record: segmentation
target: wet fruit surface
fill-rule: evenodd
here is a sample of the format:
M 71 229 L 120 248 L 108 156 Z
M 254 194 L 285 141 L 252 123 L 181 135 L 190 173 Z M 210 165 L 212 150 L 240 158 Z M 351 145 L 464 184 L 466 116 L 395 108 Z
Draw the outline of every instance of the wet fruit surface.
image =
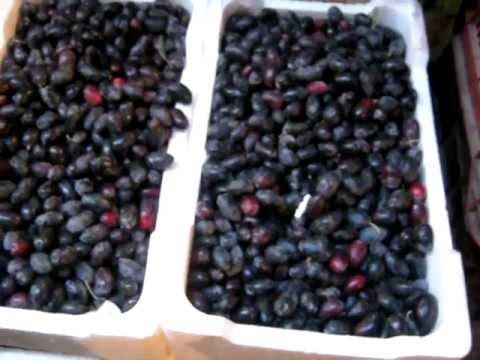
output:
M 190 120 L 174 105 L 192 102 L 192 93 L 180 82 L 185 60 L 185 36 L 190 16 L 185 9 L 162 0 L 149 3 L 103 2 L 96 0 L 48 1 L 23 2 L 15 37 L 9 44 L 0 72 L 0 256 L 5 263 L 0 272 L 0 293 L 1 305 L 47 311 L 80 314 L 97 308 L 105 300 L 113 301 L 123 312 L 135 305 L 141 293 L 150 234 L 155 227 L 162 174 L 175 160 L 166 151 L 173 131 L 187 128 Z M 232 249 L 223 260 L 230 271 L 239 271 L 240 258 L 238 250 Z M 199 260 L 206 256 L 200 252 Z
M 363 13 L 346 20 L 339 9 L 333 7 L 322 21 L 264 9 L 259 15 L 233 14 L 226 24 L 219 56 L 211 118 L 206 147 L 208 158 L 204 165 L 198 205 L 187 293 L 193 305 L 203 312 L 227 317 L 236 322 L 338 334 L 383 337 L 428 334 L 436 324 L 438 304 L 425 285 L 425 257 L 433 247 L 433 233 L 428 223 L 425 188 L 420 180 L 421 158 L 419 124 L 415 118 L 416 94 L 409 79 L 410 73 L 405 60 L 405 42 L 396 31 L 379 25 Z

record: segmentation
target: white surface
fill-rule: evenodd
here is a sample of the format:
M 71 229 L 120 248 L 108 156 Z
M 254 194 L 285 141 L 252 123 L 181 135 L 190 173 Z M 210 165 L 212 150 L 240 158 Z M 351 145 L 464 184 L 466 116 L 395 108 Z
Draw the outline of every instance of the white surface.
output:
M 0 360 L 96 360 L 92 358 L 79 357 L 73 356 L 52 354 L 46 353 L 37 352 L 20 350 L 8 349 L 0 349 Z
M 172 176 L 164 182 L 161 201 L 164 210 L 160 215 L 161 229 L 151 255 L 158 259 L 152 263 L 164 293 L 161 309 L 161 324 L 166 331 L 178 359 L 213 360 L 254 358 L 263 360 L 310 359 L 350 359 L 460 359 L 470 351 L 471 338 L 464 279 L 460 255 L 453 249 L 433 119 L 426 67 L 428 59 L 428 47 L 421 9 L 414 0 L 375 0 L 365 5 L 338 5 L 347 14 L 363 12 L 372 14 L 379 23 L 389 26 L 402 33 L 408 46 L 407 57 L 413 84 L 418 93 L 417 117 L 421 127 L 421 143 L 424 153 L 424 179 L 429 195 L 427 200 L 435 239 L 433 252 L 428 259 L 428 280 L 431 292 L 439 299 L 439 319 L 434 331 L 426 337 L 400 337 L 388 339 L 378 339 L 331 335 L 312 332 L 236 324 L 222 317 L 207 315 L 196 310 L 186 298 L 185 289 L 192 231 L 202 165 L 206 157 L 204 148 L 209 118 L 222 25 L 230 14 L 241 8 L 246 8 L 256 11 L 263 7 L 294 11 L 316 17 L 323 16 L 331 4 L 282 0 L 210 0 L 207 19 L 203 31 L 204 38 L 208 41 L 205 46 L 206 58 L 202 72 L 198 74 L 197 81 L 201 82 L 202 92 L 194 112 L 194 122 L 191 132 L 188 155 L 180 165 L 172 171 Z

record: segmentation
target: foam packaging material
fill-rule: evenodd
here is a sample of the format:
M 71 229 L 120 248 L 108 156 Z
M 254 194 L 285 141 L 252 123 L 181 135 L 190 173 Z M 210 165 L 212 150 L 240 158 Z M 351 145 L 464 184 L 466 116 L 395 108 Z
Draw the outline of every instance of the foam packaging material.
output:
M 163 290 L 150 266 L 156 260 L 154 256 L 149 255 L 142 294 L 136 306 L 124 314 L 111 302 L 106 303 L 96 311 L 83 315 L 52 314 L 36 311 L 0 307 L 0 345 L 62 353 L 96 357 L 106 359 L 124 360 L 171 359 L 171 353 L 162 331 L 155 316 Z M 201 56 L 202 32 L 202 22 L 205 16 L 206 0 L 172 0 L 172 2 L 184 6 L 191 14 L 191 20 L 187 31 L 186 44 L 187 55 L 186 64 L 181 81 L 192 90 L 194 97 L 193 105 L 180 107 L 190 120 L 197 101 L 195 87 L 199 83 L 197 79 L 196 60 Z M 22 0 L 1 0 L 0 5 L 0 26 L 4 32 L 0 40 L 0 48 L 4 52 L 8 41 L 13 37 Z M 171 140 L 169 151 L 175 158 L 178 163 L 188 142 L 189 131 L 176 133 Z M 160 224 L 151 236 L 151 249 L 155 250 L 154 243 L 160 240 L 158 235 Z M 164 179 L 168 183 L 169 171 L 164 173 Z M 144 0 L 140 2 L 151 2 L 154 0 Z M 158 212 L 162 212 L 162 204 Z M 100 0 L 106 2 L 111 0 Z
M 185 293 L 190 249 L 202 166 L 206 158 L 205 146 L 221 35 L 224 24 L 231 14 L 240 10 L 259 11 L 263 7 L 323 18 L 332 3 L 284 0 L 209 0 L 207 15 L 203 22 L 204 55 L 197 79 L 201 87 L 194 112 L 192 126 L 185 155 L 164 182 L 162 189 L 158 239 L 153 239 L 150 256 L 150 269 L 162 289 L 159 317 L 177 359 L 213 360 L 260 359 L 266 360 L 307 359 L 460 359 L 470 351 L 471 338 L 463 270 L 460 254 L 453 248 L 449 224 L 426 69 L 429 56 L 422 10 L 415 0 L 374 0 L 364 4 L 338 4 L 347 16 L 362 12 L 372 15 L 377 23 L 391 27 L 403 35 L 408 46 L 407 62 L 411 70 L 411 78 L 418 95 L 417 117 L 421 127 L 421 144 L 424 154 L 424 167 L 423 176 L 428 192 L 428 206 L 435 239 L 433 252 L 428 257 L 428 281 L 430 290 L 439 300 L 439 320 L 432 333 L 424 337 L 401 337 L 381 339 L 331 335 L 306 331 L 288 330 L 250 325 L 236 324 L 225 318 L 205 314 L 195 309 L 188 300 Z

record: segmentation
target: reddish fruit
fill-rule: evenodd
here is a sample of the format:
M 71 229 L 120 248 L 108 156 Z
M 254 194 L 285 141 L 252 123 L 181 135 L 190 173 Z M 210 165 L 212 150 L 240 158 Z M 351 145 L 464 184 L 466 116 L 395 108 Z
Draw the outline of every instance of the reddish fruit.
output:
M 259 171 L 254 175 L 253 180 L 254 184 L 257 188 L 262 189 L 271 188 L 275 186 L 277 180 L 276 177 L 275 173 L 272 172 L 268 170 L 263 170 L 265 171 Z
M 116 197 L 116 190 L 114 185 L 112 184 L 107 184 L 103 186 L 101 191 L 102 195 L 103 196 L 109 199 L 112 199 Z
M 411 220 L 414 225 L 424 224 L 428 222 L 428 211 L 423 203 L 414 203 L 411 209 Z
M 155 216 L 152 212 L 148 211 L 143 211 L 140 213 L 139 224 L 139 228 L 144 231 L 153 231 L 155 228 L 155 224 L 156 220 Z
M 0 95 L 0 106 L 6 105 L 8 102 L 8 97 L 5 95 Z
M 274 109 L 281 109 L 284 103 L 284 99 L 283 95 L 279 91 L 273 90 L 271 91 L 266 91 L 262 94 L 262 98 L 265 103 L 269 106 Z
M 342 315 L 344 311 L 344 305 L 342 301 L 336 298 L 330 298 L 325 301 L 322 306 L 320 310 L 320 316 L 327 318 L 334 317 L 336 317 Z
M 138 226 L 141 230 L 148 231 L 152 231 L 155 229 L 157 210 L 157 199 L 149 197 L 143 197 L 141 201 L 140 209 L 140 213 L 138 221 Z
M 276 73 L 275 69 L 272 67 L 266 67 L 266 68 L 263 73 L 263 77 L 264 83 L 266 87 L 271 88 L 273 87 Z
M 32 164 L 32 171 L 36 176 L 41 177 L 47 177 L 47 175 L 52 167 L 52 166 L 53 165 L 48 162 L 35 162 L 37 163 Z
M 312 40 L 317 43 L 321 43 L 325 42 L 326 38 L 325 33 L 322 31 L 315 31 L 311 36 Z
M 410 194 L 414 200 L 420 202 L 424 202 L 426 199 L 426 190 L 424 186 L 419 182 L 418 181 L 411 184 L 409 190 Z
M 110 71 L 114 73 L 117 73 L 121 71 L 122 70 L 122 66 L 121 65 L 117 63 L 114 63 L 110 65 Z
M 115 211 L 111 211 L 103 214 L 102 214 L 100 219 L 103 224 L 110 227 L 115 227 L 118 225 L 119 221 L 119 216 L 117 212 Z
M 349 247 L 349 253 L 350 265 L 355 268 L 360 266 L 363 262 L 367 254 L 368 250 L 367 246 L 364 242 L 360 240 L 355 240 Z
M 341 255 L 336 255 L 331 258 L 329 262 L 329 267 L 331 271 L 337 274 L 340 274 L 346 272 L 348 268 L 349 264 L 349 260 L 347 256 L 340 254 Z
M 144 94 L 144 101 L 147 103 L 152 103 L 153 101 L 156 96 L 156 92 L 154 91 L 146 91 Z
M 94 106 L 100 106 L 103 102 L 103 97 L 99 90 L 94 86 L 90 85 L 86 86 L 83 93 L 85 99 L 89 105 Z
M 362 99 L 360 103 L 360 106 L 365 109 L 365 110 L 370 112 L 370 111 L 374 110 L 376 103 L 375 105 L 375 101 L 369 98 L 364 98 L 366 99 Z
M 60 68 L 65 67 L 71 67 L 75 66 L 76 56 L 74 52 L 70 49 L 69 50 L 68 48 L 61 51 L 58 58 L 58 64 Z
M 10 87 L 7 82 L 3 81 L 1 82 L 0 83 L 0 94 L 4 95 L 9 91 Z
M 389 189 L 394 189 L 398 188 L 401 184 L 402 180 L 401 176 L 395 173 L 383 172 L 380 178 L 381 181 L 383 185 Z
M 260 208 L 259 203 L 255 196 L 244 196 L 241 201 L 241 202 L 240 206 L 243 213 L 247 216 L 251 217 L 255 217 L 258 213 Z
M 346 285 L 345 290 L 347 293 L 356 293 L 360 291 L 365 288 L 367 281 L 366 277 L 363 275 L 359 274 L 351 277 L 348 281 Z
M 256 180 L 256 184 L 257 188 L 264 189 L 272 188 L 275 184 L 276 180 L 275 178 L 261 177 Z
M 343 20 L 339 23 L 338 28 L 338 30 L 342 32 L 345 32 L 351 30 L 352 27 L 349 21 L 345 20 Z
M 214 211 L 209 201 L 199 201 L 197 206 L 196 215 L 200 220 L 205 220 L 209 219 L 213 216 L 214 212 Z
M 316 29 L 318 29 L 322 30 L 326 28 L 327 27 L 327 23 L 326 19 L 320 18 L 318 18 L 314 20 L 314 25 Z
M 257 226 L 253 229 L 252 234 L 252 236 L 251 241 L 253 245 L 260 246 L 265 246 L 269 244 L 272 240 L 273 239 L 273 235 L 272 231 L 268 228 L 264 226 Z
M 18 257 L 22 257 L 28 255 L 30 250 L 30 246 L 28 242 L 24 240 L 20 240 L 13 242 L 11 245 L 10 252 L 11 256 Z
M 253 67 L 249 64 L 250 65 L 246 65 L 242 70 L 242 76 L 244 77 L 248 77 L 251 73 L 253 71 Z
M 0 135 L 4 135 L 8 133 L 10 128 L 10 123 L 6 121 L 0 121 Z
M 314 81 L 310 83 L 309 83 L 307 87 L 308 92 L 313 95 L 322 95 L 328 92 L 329 88 L 327 84 L 325 82 L 321 81 Z
M 145 189 L 142 191 L 142 195 L 145 197 L 152 198 L 159 198 L 160 194 L 160 188 L 156 187 L 154 188 L 149 188 Z
M 327 207 L 327 202 L 323 196 L 319 195 L 314 195 L 316 196 L 311 197 L 307 204 L 307 209 L 306 207 L 305 215 L 309 218 L 314 219 L 318 217 L 324 212 Z
M 28 303 L 27 298 L 27 294 L 24 292 L 18 292 L 14 294 L 7 300 L 6 305 L 10 307 L 19 308 L 24 308 L 26 307 Z
M 117 77 L 118 78 L 114 78 L 112 82 L 115 87 L 120 89 L 123 88 L 126 82 L 127 81 L 123 78 Z
M 140 30 L 142 28 L 142 24 L 140 20 L 137 18 L 132 18 L 130 21 L 130 27 L 133 29 Z

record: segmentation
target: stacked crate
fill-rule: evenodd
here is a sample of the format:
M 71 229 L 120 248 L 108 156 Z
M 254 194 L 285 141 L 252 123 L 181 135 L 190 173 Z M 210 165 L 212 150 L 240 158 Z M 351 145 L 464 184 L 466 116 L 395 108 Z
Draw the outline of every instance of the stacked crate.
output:
M 471 164 L 467 189 L 465 189 L 464 213 L 466 226 L 472 238 L 480 245 L 480 165 L 480 131 L 480 11 L 476 11 L 470 18 L 464 29 L 463 33 L 455 38 L 454 45 L 457 75 L 465 128 L 470 152 L 470 159 L 464 159 L 465 163 L 469 160 Z

